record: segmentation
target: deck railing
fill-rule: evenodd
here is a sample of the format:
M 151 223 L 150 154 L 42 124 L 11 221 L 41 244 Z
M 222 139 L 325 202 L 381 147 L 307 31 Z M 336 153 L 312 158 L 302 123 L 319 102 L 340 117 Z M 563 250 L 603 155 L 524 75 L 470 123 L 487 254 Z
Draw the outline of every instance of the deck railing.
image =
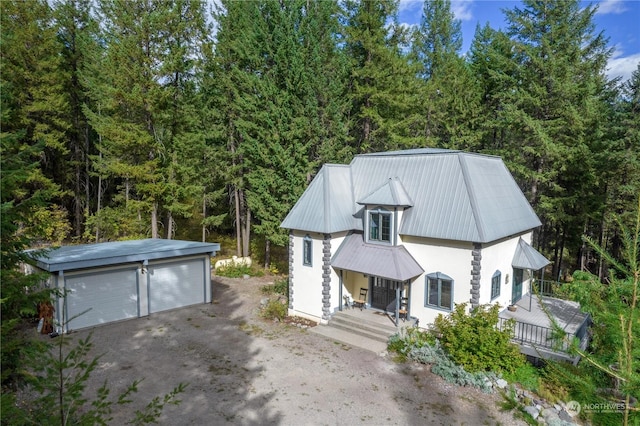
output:
M 555 281 L 535 279 L 532 285 L 533 289 L 533 293 L 542 296 L 548 296 L 563 299 L 565 298 L 559 295 L 559 290 L 563 283 Z
M 570 344 L 574 338 L 578 338 L 580 348 L 585 349 L 588 339 L 588 327 L 590 323 L 590 319 L 588 316 L 576 332 L 571 334 L 564 334 L 557 332 L 550 328 L 533 324 L 517 321 L 514 322 L 512 337 L 512 341 L 521 345 L 529 345 L 549 349 L 554 351 L 567 352 Z M 513 320 L 503 318 L 499 318 L 498 328 L 502 330 L 507 327 L 507 321 L 512 322 Z

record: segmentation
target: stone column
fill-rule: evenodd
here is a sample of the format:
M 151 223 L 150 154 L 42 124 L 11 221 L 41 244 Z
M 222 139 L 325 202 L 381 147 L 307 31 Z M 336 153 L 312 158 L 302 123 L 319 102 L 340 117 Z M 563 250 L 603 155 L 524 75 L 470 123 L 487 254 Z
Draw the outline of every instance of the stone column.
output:
M 324 234 L 323 240 L 322 275 L 322 319 L 328 321 L 331 315 L 331 267 L 330 263 L 331 257 L 331 234 Z
M 482 256 L 481 254 L 482 246 L 478 243 L 474 243 L 474 247 L 472 251 L 472 259 L 471 263 L 472 267 L 471 274 L 471 291 L 470 289 L 471 297 L 470 301 L 472 309 L 479 306 L 480 294 L 481 265 Z

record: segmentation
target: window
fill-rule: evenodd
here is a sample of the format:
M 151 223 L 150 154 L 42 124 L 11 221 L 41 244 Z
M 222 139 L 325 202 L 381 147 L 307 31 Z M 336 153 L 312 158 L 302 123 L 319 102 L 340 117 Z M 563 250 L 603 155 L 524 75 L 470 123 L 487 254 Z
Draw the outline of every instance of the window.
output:
M 501 273 L 499 270 L 494 273 L 492 277 L 491 292 L 491 298 L 492 300 L 499 296 L 500 296 Z
M 453 308 L 453 280 L 446 275 L 439 272 L 434 274 L 430 274 L 426 277 L 425 300 L 425 307 L 433 307 L 441 309 L 450 310 Z
M 372 241 L 391 242 L 391 213 L 380 209 L 369 212 L 369 240 Z
M 309 235 L 305 235 L 304 239 L 303 240 L 303 265 L 308 266 L 312 266 L 312 239 Z

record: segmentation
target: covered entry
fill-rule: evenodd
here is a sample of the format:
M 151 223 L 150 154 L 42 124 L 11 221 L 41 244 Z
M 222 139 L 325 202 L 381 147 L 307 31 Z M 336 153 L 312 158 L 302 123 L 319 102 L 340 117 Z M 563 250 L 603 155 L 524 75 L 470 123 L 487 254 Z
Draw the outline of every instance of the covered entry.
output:
M 340 299 L 342 300 L 344 290 L 352 294 L 359 294 L 359 289 L 364 287 L 368 288 L 368 297 L 367 304 L 374 308 L 384 310 L 392 310 L 390 305 L 396 306 L 396 299 L 399 294 L 405 297 L 409 297 L 408 288 L 401 292 L 409 281 L 425 272 L 407 250 L 401 245 L 395 246 L 387 244 L 373 244 L 365 243 L 361 233 L 355 233 L 346 237 L 341 246 L 331 260 L 331 266 L 337 271 L 340 278 Z M 367 277 L 364 281 L 362 277 Z

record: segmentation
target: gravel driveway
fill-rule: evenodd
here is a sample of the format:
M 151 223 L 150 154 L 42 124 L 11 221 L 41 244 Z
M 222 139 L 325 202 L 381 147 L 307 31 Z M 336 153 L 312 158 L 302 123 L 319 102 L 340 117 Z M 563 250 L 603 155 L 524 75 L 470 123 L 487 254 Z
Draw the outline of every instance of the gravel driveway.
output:
M 166 394 L 180 383 L 188 383 L 179 405 L 166 407 L 160 419 L 163 425 L 355 425 L 495 424 L 516 425 L 525 424 L 499 409 L 500 397 L 450 385 L 428 371 L 428 367 L 412 363 L 400 364 L 371 352 L 335 342 L 297 327 L 265 321 L 257 315 L 262 295 L 260 290 L 271 278 L 231 279 L 214 277 L 212 304 L 195 306 L 104 326 L 93 328 L 93 354 L 104 354 L 89 381 L 89 390 L 97 388 L 107 380 L 114 398 L 135 379 L 143 379 L 132 403 L 114 415 L 112 425 L 126 424 L 135 410 L 144 407 L 153 397 Z M 70 334 L 75 337 L 86 337 L 91 329 Z

